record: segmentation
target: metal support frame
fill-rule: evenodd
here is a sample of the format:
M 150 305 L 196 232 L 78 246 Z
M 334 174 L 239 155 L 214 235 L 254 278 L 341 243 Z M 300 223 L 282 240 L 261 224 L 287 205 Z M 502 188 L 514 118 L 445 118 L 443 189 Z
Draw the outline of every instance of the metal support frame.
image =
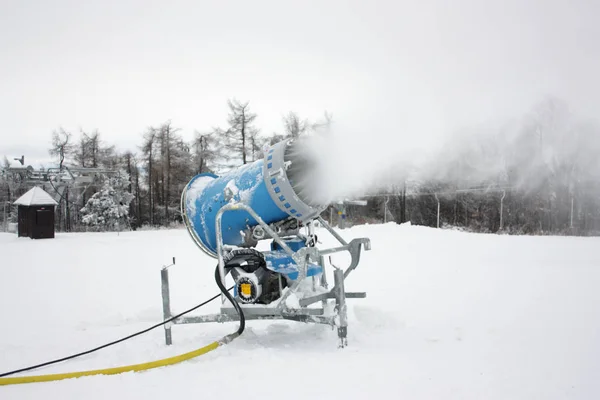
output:
M 224 254 L 232 247 L 223 245 L 221 224 L 223 213 L 233 210 L 246 210 L 268 234 L 295 261 L 299 268 L 298 276 L 291 286 L 283 290 L 279 299 L 268 305 L 240 303 L 246 320 L 291 320 L 300 322 L 325 324 L 338 327 L 338 335 L 341 347 L 347 346 L 347 328 L 348 324 L 346 299 L 366 298 L 366 292 L 346 292 L 344 286 L 345 279 L 358 266 L 363 245 L 366 251 L 371 249 L 370 240 L 366 238 L 358 238 L 347 242 L 324 220 L 319 216 L 317 220 L 342 246 L 321 250 L 314 247 L 306 247 L 296 252 L 292 251 L 278 234 L 267 224 L 260 217 L 251 207 L 242 203 L 231 203 L 221 208 L 216 216 L 217 255 L 219 272 L 223 282 L 225 282 Z M 165 341 L 168 346 L 172 344 L 171 325 L 216 322 L 220 323 L 240 320 L 232 305 L 226 304 L 227 298 L 221 294 L 221 306 L 220 313 L 201 316 L 190 316 L 177 318 L 165 326 Z M 296 293 L 300 284 L 306 277 L 309 262 L 318 262 L 323 269 L 320 280 L 313 279 L 312 289 L 317 294 L 299 299 L 300 308 L 289 307 L 286 302 L 290 295 Z M 325 256 L 347 250 L 351 256 L 351 264 L 344 270 L 333 265 L 334 270 L 334 287 L 328 290 L 326 273 Z M 168 267 L 162 267 L 161 272 L 161 280 L 163 311 L 165 319 L 171 318 Z M 334 299 L 333 313 L 328 313 L 329 299 Z M 307 307 L 321 301 L 320 307 Z
M 163 317 L 163 321 L 171 318 L 172 316 L 170 308 L 170 300 L 169 279 L 168 268 L 173 265 L 175 265 L 175 257 L 173 257 L 173 262 L 171 265 L 165 266 L 161 269 L 161 289 L 162 299 Z M 171 329 L 172 323 L 167 323 L 164 325 L 165 335 L 165 341 L 167 345 L 172 345 L 172 336 Z

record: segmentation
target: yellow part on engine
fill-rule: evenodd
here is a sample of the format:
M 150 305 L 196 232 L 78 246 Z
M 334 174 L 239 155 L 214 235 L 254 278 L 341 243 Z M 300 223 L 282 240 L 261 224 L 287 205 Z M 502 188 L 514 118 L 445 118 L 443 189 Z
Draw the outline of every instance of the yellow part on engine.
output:
M 247 296 L 251 296 L 252 293 L 251 288 L 251 284 L 247 283 L 242 283 L 240 286 L 240 290 L 243 295 Z

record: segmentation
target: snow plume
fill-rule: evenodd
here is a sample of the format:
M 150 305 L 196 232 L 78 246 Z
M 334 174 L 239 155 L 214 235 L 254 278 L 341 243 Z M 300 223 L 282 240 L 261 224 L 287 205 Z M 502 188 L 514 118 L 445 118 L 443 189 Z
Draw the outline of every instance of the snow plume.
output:
M 373 127 L 335 123 L 328 130 L 317 132 L 302 139 L 293 150 L 302 163 L 302 177 L 294 185 L 302 199 L 314 205 L 324 205 L 335 201 L 383 192 L 396 193 L 406 184 L 408 190 L 423 185 L 433 187 L 440 185 L 458 189 L 493 186 L 510 187 L 528 192 L 565 186 L 566 190 L 577 182 L 596 182 L 600 176 L 600 134 L 600 126 L 587 122 L 569 111 L 567 105 L 554 98 L 545 98 L 528 110 L 511 118 L 498 117 L 481 121 L 474 118 L 473 122 L 459 127 L 433 123 L 426 119 L 417 120 L 409 115 L 401 115 L 391 128 Z
M 324 205 L 332 202 L 379 193 L 398 193 L 405 184 L 409 187 L 427 182 L 459 183 L 463 186 L 473 186 L 502 177 L 505 163 L 505 139 L 503 130 L 483 129 L 462 130 L 446 134 L 417 131 L 413 135 L 391 132 L 367 132 L 362 135 L 347 134 L 338 129 L 307 137 L 297 144 L 294 152 L 301 155 L 304 171 L 301 182 L 295 186 L 304 200 L 314 205 Z
M 437 147 L 427 136 L 418 137 L 413 140 L 405 140 L 401 134 L 383 132 L 356 134 L 337 128 L 303 138 L 295 144 L 294 153 L 301 157 L 304 170 L 301 181 L 295 185 L 305 200 L 314 205 L 323 205 L 339 200 L 355 198 L 379 191 L 394 190 L 415 170 L 429 162 Z

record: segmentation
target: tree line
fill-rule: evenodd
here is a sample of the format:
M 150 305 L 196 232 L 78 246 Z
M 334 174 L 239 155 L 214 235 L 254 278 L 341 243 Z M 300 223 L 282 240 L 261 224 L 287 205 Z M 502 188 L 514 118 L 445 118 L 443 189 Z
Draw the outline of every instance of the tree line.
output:
M 194 175 L 201 173 L 219 173 L 243 164 L 251 163 L 262 157 L 264 146 L 288 138 L 295 138 L 317 128 L 331 123 L 331 116 L 325 112 L 324 117 L 316 122 L 301 118 L 296 112 L 291 111 L 283 117 L 281 131 L 266 135 L 260 135 L 260 130 L 256 125 L 257 114 L 251 110 L 249 103 L 230 98 L 227 102 L 228 111 L 227 126 L 215 127 L 206 132 L 195 131 L 192 141 L 182 139 L 181 130 L 169 120 L 157 126 L 150 126 L 141 135 L 141 142 L 136 151 L 119 151 L 115 146 L 105 143 L 99 131 L 73 133 L 61 128 L 53 131 L 49 152 L 56 160 L 59 167 L 98 169 L 100 175 L 113 171 L 119 171 L 129 179 L 124 189 L 132 195 L 129 205 L 127 222 L 128 228 L 136 229 L 142 226 L 167 226 L 181 222 L 180 207 L 180 196 L 185 186 Z M 94 220 L 98 218 L 84 218 L 82 211 L 94 194 L 102 190 L 102 181 L 79 189 L 79 193 L 72 193 L 76 190 L 72 187 L 60 194 L 57 210 L 57 230 L 70 231 L 87 229 L 81 221 Z
M 456 227 L 472 231 L 524 234 L 561 234 L 600 235 L 600 127 L 594 122 L 580 118 L 559 98 L 546 98 L 525 114 L 513 120 L 461 129 L 453 134 L 437 156 L 428 163 L 412 169 L 405 166 L 392 168 L 384 185 L 366 197 L 367 206 L 349 205 L 345 208 L 345 225 L 391 221 L 437 227 Z M 290 137 L 298 137 L 333 123 L 327 112 L 319 121 L 308 121 L 293 111 L 284 116 L 280 132 L 262 136 L 249 103 L 233 99 L 226 102 L 229 111 L 226 125 L 203 132 L 195 131 L 192 141 L 182 139 L 181 129 L 169 121 L 148 128 L 140 134 L 140 143 L 136 151 L 122 151 L 104 142 L 99 131 L 72 133 L 60 128 L 52 132 L 50 151 L 59 166 L 66 165 L 91 169 L 121 171 L 126 180 L 119 184 L 132 196 L 118 197 L 130 199 L 126 228 L 136 229 L 143 226 L 167 226 L 181 222 L 179 203 L 182 190 L 193 175 L 206 172 L 219 173 L 263 157 L 263 147 Z M 99 218 L 81 214 L 88 202 L 98 192 L 111 193 L 95 182 L 83 190 L 61 193 L 56 229 L 67 231 L 88 229 L 80 222 Z M 0 189 L 0 200 L 14 199 L 28 188 L 24 185 L 0 180 L 6 189 Z M 340 216 L 337 208 L 331 207 L 322 214 L 335 224 Z M 104 201 L 96 195 L 95 205 Z

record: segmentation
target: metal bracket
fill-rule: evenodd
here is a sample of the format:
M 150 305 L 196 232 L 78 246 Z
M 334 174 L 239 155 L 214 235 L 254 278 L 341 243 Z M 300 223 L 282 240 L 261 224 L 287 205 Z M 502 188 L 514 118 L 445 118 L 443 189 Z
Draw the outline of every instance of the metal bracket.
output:
M 331 291 L 326 293 L 301 299 L 299 301 L 300 306 L 305 307 L 309 305 L 313 304 L 319 301 L 324 301 L 324 300 L 336 298 L 336 290 L 335 286 Z M 345 292 L 344 296 L 348 299 L 366 298 L 367 296 L 366 292 Z

